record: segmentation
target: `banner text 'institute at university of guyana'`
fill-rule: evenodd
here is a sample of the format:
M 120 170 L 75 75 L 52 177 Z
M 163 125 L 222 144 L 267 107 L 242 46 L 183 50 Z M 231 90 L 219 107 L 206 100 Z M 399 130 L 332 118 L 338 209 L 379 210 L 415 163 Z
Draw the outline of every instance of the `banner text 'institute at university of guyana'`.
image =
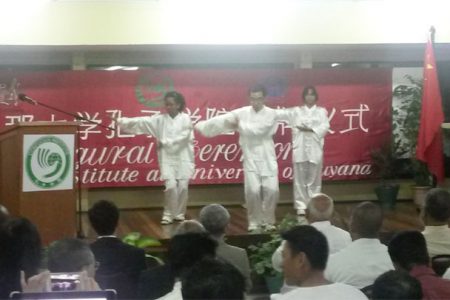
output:
M 164 110 L 162 101 L 165 91 L 176 90 L 184 94 L 187 104 L 186 111 L 191 117 L 193 123 L 219 115 L 248 104 L 248 88 L 257 83 L 263 84 L 268 89 L 267 106 L 274 108 L 291 107 L 302 103 L 301 95 L 304 85 L 315 85 L 319 94 L 318 104 L 328 110 L 331 128 L 325 140 L 323 180 L 340 180 L 368 178 L 371 173 L 370 150 L 381 147 L 389 138 L 391 130 L 391 69 L 361 70 L 341 70 L 229 69 L 144 69 L 137 71 L 83 71 L 0 73 L 0 83 L 5 84 L 14 77 L 20 84 L 20 91 L 42 103 L 76 114 L 107 126 L 114 126 L 106 115 L 112 113 L 118 117 L 131 117 L 157 114 Z M 80 136 L 81 180 L 84 187 L 141 186 L 161 185 L 154 138 L 147 136 L 135 136 L 119 131 L 110 131 L 99 126 L 86 123 L 80 125 Z M 238 132 L 208 139 L 196 134 L 195 145 L 195 155 L 196 171 L 191 183 L 198 184 L 243 183 L 242 156 L 238 142 Z M 20 102 L 16 104 L 0 105 L 0 126 L 6 126 L 21 121 L 74 121 L 71 117 L 42 107 Z M 276 151 L 278 157 L 280 182 L 292 181 L 291 134 L 288 124 L 280 123 L 275 137 Z

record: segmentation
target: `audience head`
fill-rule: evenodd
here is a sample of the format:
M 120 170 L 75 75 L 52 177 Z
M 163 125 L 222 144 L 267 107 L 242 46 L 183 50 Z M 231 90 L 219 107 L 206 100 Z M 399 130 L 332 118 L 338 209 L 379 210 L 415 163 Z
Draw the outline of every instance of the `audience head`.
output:
M 98 200 L 88 211 L 88 215 L 91 225 L 94 229 L 98 235 L 112 235 L 115 231 L 118 224 L 119 218 L 119 211 L 117 207 L 113 202 L 105 200 Z
M 175 235 L 171 240 L 168 249 L 168 255 L 170 264 L 175 276 L 179 276 L 187 269 L 203 258 L 206 257 L 215 257 L 215 253 L 217 245 L 217 242 L 211 239 L 207 233 L 186 233 L 184 234 Z
M 230 215 L 226 208 L 219 204 L 209 204 L 201 209 L 199 217 L 200 221 L 208 232 L 215 237 L 219 237 L 223 236 L 228 225 L 230 220 Z
M 39 233 L 35 225 L 25 218 L 10 218 L 2 225 L 2 235 L 1 248 L 3 253 L 0 256 L 2 268 L 12 271 L 16 269 L 25 271 L 27 277 L 37 274 L 41 263 L 41 249 L 42 247 Z
M 397 234 L 393 237 L 389 243 L 388 247 L 388 251 L 392 261 L 397 269 L 402 269 L 408 271 L 416 265 L 429 265 L 429 257 L 424 236 L 420 232 L 416 231 L 404 231 Z
M 68 238 L 52 242 L 48 248 L 48 268 L 50 272 L 79 272 L 86 271 L 89 277 L 93 278 L 95 275 L 95 265 L 96 263 L 94 255 L 91 250 L 89 244 L 82 240 L 72 238 Z
M 282 233 L 282 237 L 285 241 L 283 245 L 282 255 L 283 259 L 283 271 L 286 283 L 289 285 L 301 286 L 302 282 L 309 278 L 314 272 L 322 272 L 325 270 L 329 252 L 327 240 L 323 234 L 314 227 L 307 225 L 299 225 L 301 226 L 296 226 L 286 232 Z
M 307 211 L 307 218 L 310 223 L 322 221 L 326 221 L 330 220 L 333 214 L 334 208 L 333 200 L 327 194 L 320 193 L 313 196 L 308 204 Z
M 426 194 L 424 210 L 423 211 L 423 219 L 426 225 L 442 225 L 447 224 L 450 218 L 450 194 L 447 190 L 440 188 L 433 188 Z
M 419 300 L 423 297 L 421 285 L 419 281 L 404 271 L 396 270 L 398 271 L 391 270 L 379 276 L 375 281 L 372 288 L 372 295 L 371 299 L 377 300 L 388 299 L 413 300 Z
M 362 202 L 355 207 L 351 215 L 350 220 L 350 232 L 353 238 L 353 239 L 364 238 L 378 238 L 378 233 L 381 228 L 383 219 L 383 214 L 381 208 L 377 205 L 373 203 L 369 202 Z
M 202 224 L 199 222 L 195 220 L 185 220 L 178 225 L 173 234 L 173 236 L 182 234 L 191 233 L 202 233 L 206 232 L 206 231 Z
M 228 263 L 211 258 L 204 258 L 198 262 L 183 275 L 182 280 L 182 291 L 183 299 L 244 299 L 245 285 L 245 280 L 243 276 L 235 267 Z

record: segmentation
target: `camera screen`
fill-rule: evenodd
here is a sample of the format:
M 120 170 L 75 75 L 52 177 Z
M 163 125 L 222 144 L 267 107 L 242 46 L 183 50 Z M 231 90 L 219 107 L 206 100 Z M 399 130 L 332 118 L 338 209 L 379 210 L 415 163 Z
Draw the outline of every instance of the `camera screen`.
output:
M 79 282 L 79 274 L 77 273 L 52 273 L 51 276 L 51 290 L 54 291 L 71 291 L 76 289 Z

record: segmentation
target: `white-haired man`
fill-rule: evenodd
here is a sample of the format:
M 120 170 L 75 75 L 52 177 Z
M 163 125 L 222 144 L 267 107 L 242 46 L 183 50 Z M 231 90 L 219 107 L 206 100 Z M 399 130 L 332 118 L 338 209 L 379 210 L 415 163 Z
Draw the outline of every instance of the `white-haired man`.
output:
M 313 196 L 307 207 L 306 217 L 309 224 L 317 229 L 325 235 L 329 246 L 329 255 L 333 254 L 348 246 L 352 241 L 350 233 L 336 226 L 332 225 L 330 221 L 334 212 L 334 206 L 333 199 L 324 193 L 318 193 Z M 273 267 L 277 270 L 281 271 L 282 259 L 282 245 L 275 252 L 272 257 Z
M 251 287 L 250 268 L 247 254 L 245 249 L 244 249 L 227 244 L 224 240 L 226 229 L 229 223 L 230 217 L 229 213 L 226 208 L 218 204 L 211 204 L 204 207 L 200 212 L 199 219 L 206 230 L 210 233 L 211 237 L 218 242 L 218 246 L 216 252 L 217 257 L 224 260 L 237 268 L 245 278 L 247 292 Z

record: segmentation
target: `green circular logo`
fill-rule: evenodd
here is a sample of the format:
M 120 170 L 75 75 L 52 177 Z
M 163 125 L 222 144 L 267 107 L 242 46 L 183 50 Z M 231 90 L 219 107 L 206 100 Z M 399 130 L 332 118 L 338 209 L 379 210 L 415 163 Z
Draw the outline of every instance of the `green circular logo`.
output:
M 153 71 L 149 73 L 142 73 L 135 88 L 135 94 L 138 102 L 146 106 L 151 107 L 163 107 L 163 100 L 165 93 L 174 90 L 174 84 L 172 79 L 168 76 L 161 73 Z
M 32 182 L 37 186 L 44 189 L 52 188 L 60 184 L 67 177 L 71 162 L 69 149 L 65 143 L 60 139 L 54 136 L 47 136 L 40 138 L 33 143 L 28 150 L 26 156 L 25 169 L 26 173 Z

